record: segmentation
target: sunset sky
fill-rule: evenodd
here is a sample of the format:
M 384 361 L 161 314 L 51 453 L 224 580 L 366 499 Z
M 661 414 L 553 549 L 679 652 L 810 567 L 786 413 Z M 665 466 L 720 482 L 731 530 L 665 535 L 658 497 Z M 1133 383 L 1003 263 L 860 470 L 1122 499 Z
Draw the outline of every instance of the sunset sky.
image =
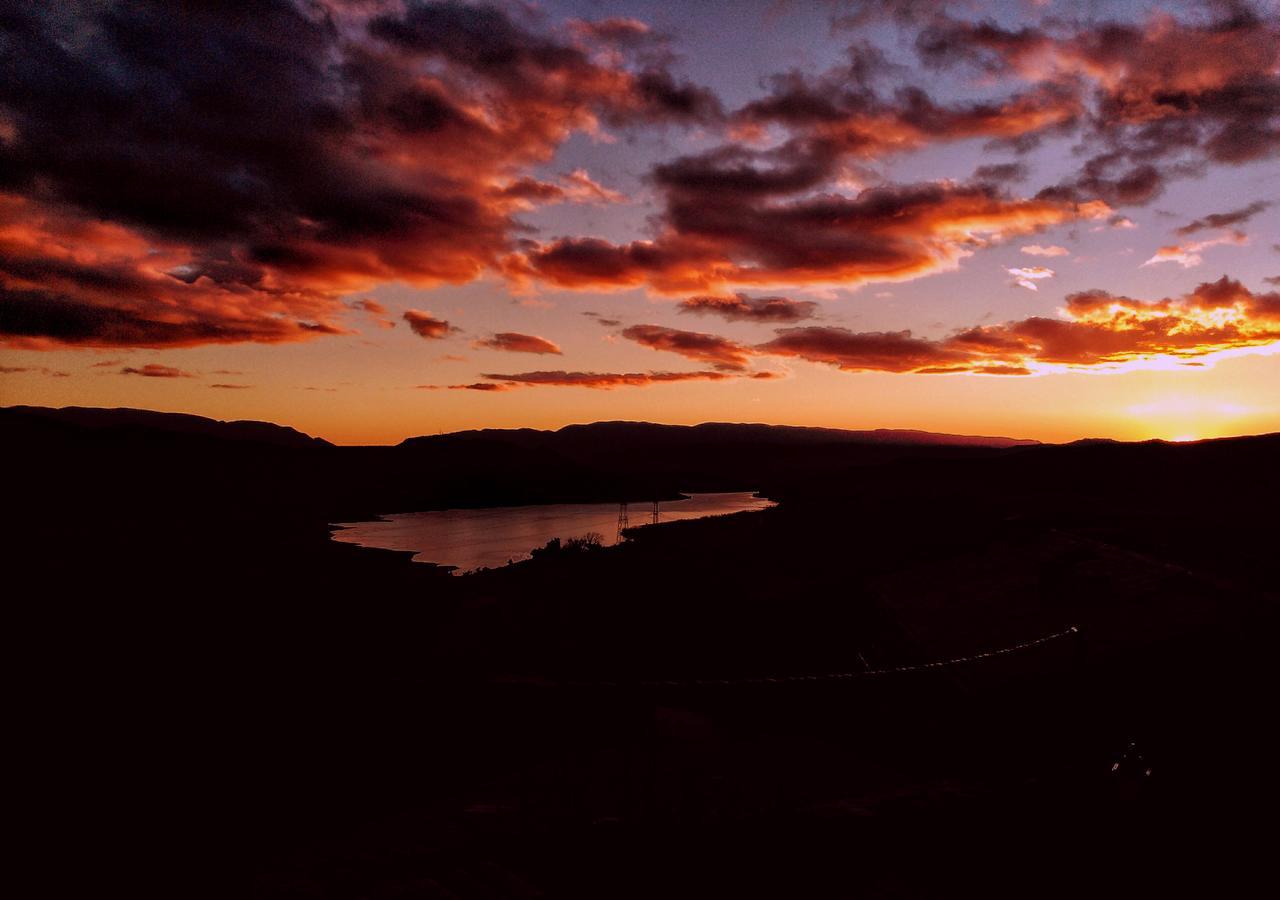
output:
M 252 3 L 30 2 L 0 13 L 0 404 L 127 406 L 279 422 L 340 443 L 389 443 L 413 435 L 480 427 L 549 427 L 606 419 L 909 428 L 1058 440 L 1092 437 L 1185 439 L 1280 430 L 1280 3 L 1064 2 L 605 2 L 438 3 L 394 0 L 258 0 Z

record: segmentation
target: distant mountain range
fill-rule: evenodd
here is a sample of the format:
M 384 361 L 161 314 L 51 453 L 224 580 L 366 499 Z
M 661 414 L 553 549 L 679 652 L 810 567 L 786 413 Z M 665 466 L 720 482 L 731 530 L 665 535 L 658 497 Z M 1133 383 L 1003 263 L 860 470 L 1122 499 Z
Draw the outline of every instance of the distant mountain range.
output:
M 497 440 L 532 446 L 580 446 L 606 440 L 618 445 L 641 446 L 686 447 L 715 442 L 753 442 L 794 445 L 805 444 L 866 444 L 1005 447 L 1033 445 L 1038 441 L 1000 437 L 959 435 L 900 429 L 851 430 L 829 428 L 737 423 L 704 423 L 692 426 L 623 421 L 607 421 L 588 424 L 568 425 L 554 431 L 527 429 L 485 429 L 409 438 L 397 446 L 415 448 L 434 444 L 478 440 Z
M 1176 465 L 1175 460 L 1240 460 L 1270 454 L 1280 437 L 1227 439 L 1183 445 L 1094 441 L 1055 446 L 1003 437 L 960 436 L 908 430 L 861 431 L 752 424 L 712 423 L 688 426 L 613 421 L 569 426 L 554 431 L 488 429 L 410 438 L 395 446 L 338 446 L 280 425 L 130 409 L 16 407 L 0 408 L 0 440 L 10 456 L 14 503 L 47 509 L 54 500 L 114 509 L 201 504 L 226 516 L 292 514 L 334 521 L 396 511 L 536 503 L 668 499 L 686 491 L 759 490 L 781 498 L 845 483 L 869 466 L 896 464 L 892 477 L 949 490 L 952 484 L 1016 480 L 1031 484 L 1056 484 L 1068 470 L 1094 481 L 1123 470 L 1138 472 L 1149 464 Z
M 224 440 L 267 444 L 289 447 L 307 447 L 332 446 L 328 441 L 307 435 L 290 427 L 252 420 L 223 421 L 190 414 L 161 412 L 128 408 L 48 407 L 14 406 L 0 409 L 6 423 L 12 424 L 24 419 L 91 430 L 110 430 L 122 434 L 130 432 L 141 434 L 152 432 L 193 435 Z

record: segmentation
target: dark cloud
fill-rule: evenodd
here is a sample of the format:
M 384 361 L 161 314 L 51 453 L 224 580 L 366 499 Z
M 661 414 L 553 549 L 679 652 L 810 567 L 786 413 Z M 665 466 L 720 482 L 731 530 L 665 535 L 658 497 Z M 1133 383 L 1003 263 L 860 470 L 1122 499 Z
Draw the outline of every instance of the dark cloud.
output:
M 408 323 L 411 330 L 420 337 L 427 339 L 443 339 L 458 330 L 447 321 L 434 317 L 428 312 L 410 309 L 403 314 L 403 319 Z
M 1018 162 L 987 164 L 979 166 L 974 172 L 974 179 L 981 182 L 1007 183 L 1025 181 L 1029 176 L 1029 170 L 1026 164 Z
M 479 349 L 487 349 L 511 352 L 560 355 L 562 351 L 558 345 L 542 337 L 512 332 L 502 332 L 494 335 L 490 338 L 477 341 L 472 345 Z
M 174 367 L 151 363 L 138 367 L 125 367 L 119 370 L 120 375 L 134 375 L 157 378 L 188 378 L 197 376 L 190 373 Z
M 745 105 L 731 116 L 736 127 L 748 133 L 772 124 L 787 127 L 796 139 L 822 145 L 830 164 L 846 158 L 874 159 L 931 143 L 981 137 L 1001 141 L 1024 141 L 1045 133 L 1071 129 L 1086 109 L 1073 85 L 1047 81 L 999 100 L 941 105 L 920 87 L 908 85 L 883 96 L 873 85 L 879 76 L 896 71 L 878 51 L 855 45 L 850 52 L 850 62 L 813 78 L 795 70 L 769 79 L 769 94 Z
M 580 387 L 598 389 L 611 389 L 617 387 L 641 387 L 659 384 L 694 381 L 724 381 L 738 376 L 721 371 L 616 373 L 559 371 L 540 371 L 516 374 L 482 374 L 482 378 L 501 385 L 496 389 L 539 386 Z M 490 390 L 495 389 L 474 385 L 464 385 L 466 389 Z
M 78 345 L 96 347 L 156 347 L 251 341 L 274 342 L 295 340 L 320 334 L 337 334 L 342 332 L 328 325 L 289 321 L 265 317 L 242 320 L 220 320 L 198 313 L 186 321 L 165 321 L 128 310 L 100 306 L 61 294 L 41 291 L 12 291 L 0 289 L 0 333 L 10 345 L 42 350 L 59 345 Z
M 707 295 L 691 297 L 678 303 L 679 312 L 701 315 L 716 315 L 731 321 L 753 321 L 775 323 L 793 322 L 811 318 L 816 315 L 818 304 L 812 301 L 798 301 L 779 296 L 753 297 L 738 293 L 730 295 Z
M 1267 209 L 1271 204 L 1267 201 L 1255 201 L 1242 208 L 1223 213 L 1209 214 L 1177 229 L 1176 233 L 1180 235 L 1188 235 L 1202 230 L 1214 228 L 1223 228 L 1238 225 L 1247 221 L 1259 213 Z
M 97 347 L 158 347 L 251 341 L 271 343 L 305 339 L 321 334 L 341 334 L 343 329 L 325 320 L 334 312 L 326 299 L 309 291 L 259 291 L 243 285 L 223 284 L 204 278 L 189 280 L 174 277 L 171 269 L 186 257 L 171 245 L 146 240 L 122 226 L 85 220 L 0 191 L 0 341 L 15 346 L 42 349 L 62 345 Z
M 680 330 L 658 325 L 646 324 L 628 327 L 620 333 L 625 338 L 655 350 L 675 353 L 690 359 L 710 364 L 722 371 L 743 371 L 749 366 L 751 352 L 744 346 L 728 339 L 710 334 Z
M 70 373 L 42 366 L 34 367 L 6 366 L 0 365 L 0 375 L 11 374 L 39 374 L 48 377 L 70 377 Z
M 511 385 L 504 384 L 493 382 L 476 382 L 477 383 L 451 385 L 447 388 L 451 390 L 469 390 L 487 392 L 500 392 L 512 389 Z M 424 385 L 423 388 L 428 389 L 438 389 L 438 386 Z
M 812 173 L 807 152 L 754 154 L 742 147 L 679 159 L 656 170 L 655 178 L 668 196 L 662 232 L 654 239 L 617 245 L 598 238 L 563 238 L 544 245 L 532 241 L 505 262 L 512 278 L 539 278 L 564 287 L 622 287 L 646 283 L 662 292 L 715 289 L 727 284 L 840 283 L 849 286 L 868 282 L 905 280 L 955 267 L 961 258 L 988 244 L 1076 219 L 1105 217 L 1112 211 L 1104 204 L 1054 198 L 1016 199 L 991 184 L 924 183 L 871 188 L 855 196 L 808 193 L 823 177 Z
M 245 389 L 250 389 L 254 385 L 227 383 L 215 383 L 209 385 L 210 388 L 219 389 L 230 389 L 234 390 Z
M 827 363 L 849 371 L 871 371 L 906 372 L 936 369 L 950 364 L 959 365 L 965 362 L 967 354 L 946 349 L 940 342 L 916 338 L 909 332 L 856 332 L 840 327 L 809 326 L 779 330 L 776 338 L 758 347 L 759 352 L 771 355 L 798 357 L 810 361 Z
M 841 182 L 869 161 L 934 142 L 979 137 L 1008 140 L 1070 127 L 1085 109 L 1076 89 L 1048 82 L 997 101 L 942 105 L 918 88 L 904 87 L 884 96 L 876 83 L 895 68 L 876 50 L 860 45 L 851 49 L 848 63 L 813 78 L 795 70 L 769 79 L 767 95 L 734 111 L 729 118 L 740 140 L 655 165 L 649 178 L 665 200 L 651 239 L 617 245 L 595 237 L 565 237 L 546 243 L 528 240 L 503 262 L 512 279 L 542 279 L 564 287 L 620 287 L 644 284 L 665 292 L 733 285 L 839 281 L 847 285 L 876 280 L 903 280 L 950 267 L 976 247 L 1011 234 L 1024 234 L 1080 216 L 1080 193 L 1023 201 L 1005 194 L 999 185 L 1024 173 L 1016 164 L 994 167 L 968 184 L 945 183 L 877 186 L 853 198 Z M 786 137 L 774 146 L 766 145 L 770 127 L 784 130 Z M 1101 214 L 1100 204 L 1088 204 L 1083 214 Z
M 1045 25 L 1008 29 L 991 22 L 970 22 L 941 15 L 919 34 L 916 49 L 924 63 L 933 66 L 969 65 L 993 76 L 1056 85 L 1088 100 L 1083 145 L 1106 148 L 1089 158 L 1079 174 L 1055 187 L 1053 196 L 1098 197 L 1114 204 L 1143 204 L 1158 196 L 1168 179 L 1198 174 L 1210 163 L 1239 164 L 1280 155 L 1280 21 L 1237 4 L 1191 21 L 1161 13 L 1140 24 L 1101 21 L 1081 24 L 1058 20 Z
M 341 332 L 339 295 L 390 279 L 421 286 L 472 279 L 510 250 L 519 200 L 494 186 L 516 181 L 573 133 L 659 122 L 699 122 L 720 115 L 714 96 L 675 79 L 651 58 L 635 65 L 592 52 L 593 47 L 524 25 L 497 6 L 448 2 L 393 5 L 265 0 L 248 13 L 237 4 L 100 3 L 12 5 L 0 19 L 5 64 L 0 86 L 0 201 L 30 233 L 7 236 L 0 248 L 0 282 L 6 291 L 0 336 L 27 346 L 164 346 L 237 341 L 288 341 Z M 611 193 L 574 175 L 562 190 L 606 200 Z

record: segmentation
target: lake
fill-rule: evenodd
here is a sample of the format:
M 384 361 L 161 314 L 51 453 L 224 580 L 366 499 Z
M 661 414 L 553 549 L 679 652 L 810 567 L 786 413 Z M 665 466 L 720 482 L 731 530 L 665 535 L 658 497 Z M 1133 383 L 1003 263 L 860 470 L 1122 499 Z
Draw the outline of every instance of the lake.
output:
M 494 567 L 529 558 L 530 551 L 557 537 L 563 540 L 597 532 L 606 546 L 616 542 L 619 506 L 615 503 L 557 504 L 418 512 L 389 515 L 375 521 L 338 524 L 333 540 L 360 546 L 415 552 L 414 561 L 455 567 L 458 573 L 482 567 Z M 772 501 L 754 496 L 751 492 L 691 493 L 686 499 L 659 502 L 659 522 L 677 521 L 765 509 L 775 505 Z M 629 506 L 631 527 L 649 525 L 652 520 L 652 504 L 644 503 Z

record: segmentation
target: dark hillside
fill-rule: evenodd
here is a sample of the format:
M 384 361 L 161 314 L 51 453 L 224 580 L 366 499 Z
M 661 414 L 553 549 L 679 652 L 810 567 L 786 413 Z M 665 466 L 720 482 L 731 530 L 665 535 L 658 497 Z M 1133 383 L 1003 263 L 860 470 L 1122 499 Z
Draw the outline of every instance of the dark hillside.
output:
M 1270 722 L 1277 615 L 1270 511 L 1280 506 L 1276 435 L 1178 445 L 1097 443 L 999 448 L 888 445 L 722 426 L 671 432 L 639 425 L 443 437 L 396 448 L 351 448 L 231 437 L 215 424 L 173 429 L 0 410 L 0 433 L 13 464 L 3 527 L 18 685 L 16 748 L 26 791 L 19 812 L 28 830 L 76 846 L 85 871 L 124 874 L 140 893 L 250 897 L 1079 896 L 1238 894 L 1270 867 L 1253 820 L 1278 799 Z M 328 521 L 399 504 L 557 499 L 682 487 L 690 480 L 765 490 L 782 505 L 761 513 L 640 528 L 620 548 L 551 552 L 517 565 L 456 579 L 397 555 L 328 541 Z

